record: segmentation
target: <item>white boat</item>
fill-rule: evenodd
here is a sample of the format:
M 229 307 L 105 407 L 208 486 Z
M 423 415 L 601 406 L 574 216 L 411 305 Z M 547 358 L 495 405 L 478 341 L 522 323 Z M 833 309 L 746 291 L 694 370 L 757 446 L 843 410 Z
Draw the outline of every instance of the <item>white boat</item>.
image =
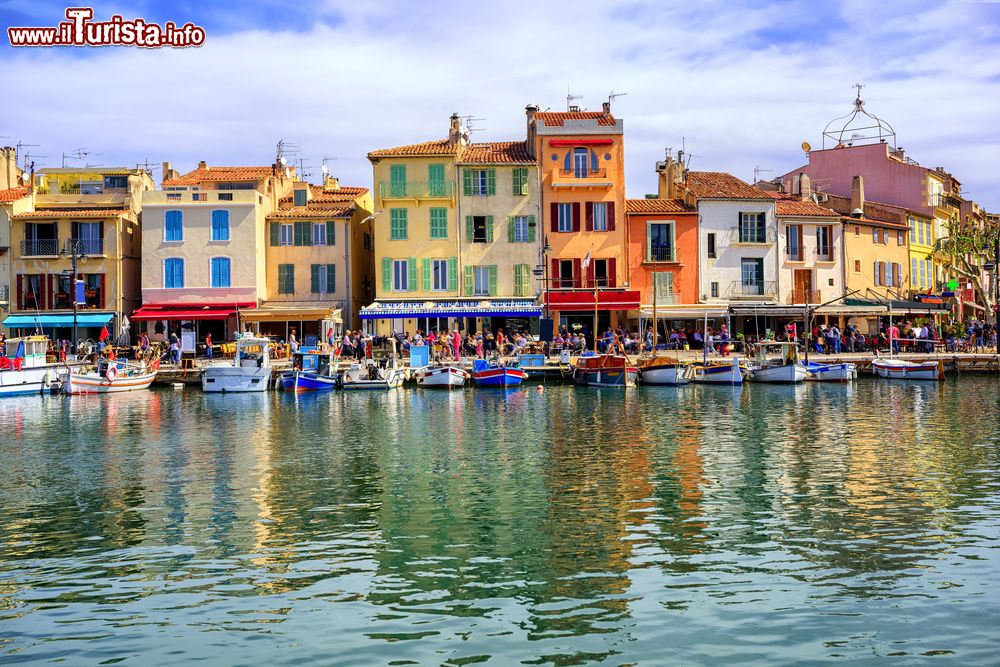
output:
M 269 339 L 245 336 L 236 340 L 236 352 L 231 363 L 213 365 L 203 368 L 201 372 L 202 391 L 213 393 L 261 392 L 268 390 L 271 374 Z
M 50 390 L 54 382 L 58 379 L 56 366 L 46 361 L 49 339 L 43 336 L 29 336 L 22 338 L 9 338 L 0 351 L 0 396 L 5 396 L 42 393 Z
M 748 379 L 754 382 L 777 383 L 799 383 L 805 380 L 807 373 L 806 367 L 799 362 L 797 346 L 794 342 L 762 341 L 754 345 L 754 361 L 750 364 Z M 773 352 L 778 353 L 767 356 Z
M 645 385 L 666 385 L 671 386 L 689 384 L 693 372 L 690 366 L 672 358 L 643 357 L 637 360 L 636 365 L 639 372 L 639 381 Z
M 806 363 L 807 373 L 806 381 L 831 382 L 836 382 L 843 383 L 852 381 L 857 378 L 857 368 L 855 364 L 849 363 L 845 363 L 823 364 L 815 362 L 810 362 Z
M 136 364 L 131 362 L 111 360 L 102 361 L 95 367 L 82 367 L 68 369 L 60 375 L 62 383 L 62 392 L 66 394 L 99 394 L 116 393 L 141 390 L 147 390 L 156 377 L 158 365 L 147 367 L 144 363 Z
M 402 386 L 404 377 L 403 369 L 392 366 L 381 368 L 370 359 L 365 364 L 355 363 L 344 369 L 340 377 L 340 382 L 342 390 L 373 390 L 397 388 Z
M 914 362 L 891 358 L 875 358 L 872 363 L 873 372 L 882 378 L 929 381 L 939 381 L 944 380 L 944 362 L 940 360 L 934 360 L 923 362 Z
M 702 384 L 741 385 L 743 381 L 743 373 L 737 358 L 733 357 L 728 361 L 715 361 L 699 363 L 692 366 L 693 374 L 690 380 L 695 383 Z
M 427 366 L 416 371 L 415 376 L 418 387 L 439 388 L 458 388 L 463 387 L 469 376 L 467 372 L 456 366 L 445 366 L 435 367 Z

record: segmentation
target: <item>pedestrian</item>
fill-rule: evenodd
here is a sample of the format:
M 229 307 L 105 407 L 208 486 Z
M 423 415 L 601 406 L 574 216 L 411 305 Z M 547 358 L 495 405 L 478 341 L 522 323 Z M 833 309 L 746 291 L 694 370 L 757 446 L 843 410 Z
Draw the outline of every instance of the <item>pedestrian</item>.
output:
M 211 332 L 207 332 L 205 336 L 205 359 L 211 360 L 213 357 L 212 339 Z
M 296 331 L 294 328 L 290 330 L 289 339 L 289 344 L 290 352 L 293 354 L 297 353 L 299 345 L 296 335 Z

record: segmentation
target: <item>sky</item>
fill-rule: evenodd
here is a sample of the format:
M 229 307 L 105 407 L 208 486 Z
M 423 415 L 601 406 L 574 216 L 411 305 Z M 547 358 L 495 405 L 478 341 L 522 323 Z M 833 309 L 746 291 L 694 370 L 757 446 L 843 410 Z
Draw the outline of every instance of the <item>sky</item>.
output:
M 208 38 L 201 48 L 148 50 L 128 47 L 12 49 L 5 38 L 7 26 L 54 26 L 67 6 L 45 0 L 0 0 L 0 91 L 0 143 L 27 145 L 37 166 L 61 167 L 62 155 L 85 147 L 91 164 L 116 166 L 169 161 L 183 173 L 203 159 L 214 165 L 271 164 L 279 139 L 298 147 L 306 175 L 318 183 L 322 159 L 343 184 L 371 186 L 368 150 L 447 137 L 450 113 L 473 117 L 473 141 L 524 139 L 526 104 L 564 111 L 568 91 L 580 96 L 574 103 L 596 111 L 614 90 L 613 113 L 624 120 L 628 196 L 655 192 L 655 164 L 668 148 L 686 147 L 694 170 L 728 171 L 750 182 L 758 166 L 763 179 L 777 176 L 805 163 L 801 142 L 822 147 L 822 130 L 831 119 L 849 113 L 858 81 L 868 109 L 891 123 L 908 155 L 927 167 L 944 167 L 962 181 L 963 193 L 992 211 L 1000 211 L 1000 55 L 1000 2 L 825 1 L 649 0 L 551 2 L 334 1 L 320 2 L 111 2 L 93 4 L 98 20 L 115 13 L 157 22 L 195 23 L 205 28 Z

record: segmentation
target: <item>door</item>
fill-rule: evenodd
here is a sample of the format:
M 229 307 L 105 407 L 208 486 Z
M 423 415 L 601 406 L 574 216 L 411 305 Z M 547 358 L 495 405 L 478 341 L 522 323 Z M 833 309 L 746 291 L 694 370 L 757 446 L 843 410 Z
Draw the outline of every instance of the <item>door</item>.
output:
M 589 151 L 584 148 L 576 148 L 574 151 L 574 176 L 577 178 L 586 178 L 588 174 L 588 169 Z
M 812 303 L 812 271 L 799 269 L 794 271 L 794 284 L 793 303 L 798 304 Z
M 758 258 L 748 259 L 744 258 L 741 263 L 742 291 L 742 295 L 747 296 L 758 296 L 764 294 L 764 284 L 763 277 L 764 273 L 763 258 Z

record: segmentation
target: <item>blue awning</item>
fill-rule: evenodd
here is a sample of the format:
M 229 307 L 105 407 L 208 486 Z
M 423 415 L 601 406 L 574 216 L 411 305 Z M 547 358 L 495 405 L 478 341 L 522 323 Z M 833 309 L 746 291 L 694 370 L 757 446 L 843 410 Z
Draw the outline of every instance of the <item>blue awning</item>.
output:
M 542 310 L 533 299 L 503 299 L 499 300 L 394 302 L 376 302 L 362 309 L 360 313 L 361 319 L 369 320 L 376 319 L 397 319 L 423 317 L 439 318 L 456 317 L 490 317 L 497 316 L 520 317 L 540 317 Z
M 3 321 L 3 325 L 8 328 L 42 328 L 73 327 L 74 318 L 72 313 L 52 313 L 50 314 L 22 314 L 10 315 Z M 79 313 L 76 318 L 77 327 L 98 327 L 105 326 L 113 318 L 113 313 Z

